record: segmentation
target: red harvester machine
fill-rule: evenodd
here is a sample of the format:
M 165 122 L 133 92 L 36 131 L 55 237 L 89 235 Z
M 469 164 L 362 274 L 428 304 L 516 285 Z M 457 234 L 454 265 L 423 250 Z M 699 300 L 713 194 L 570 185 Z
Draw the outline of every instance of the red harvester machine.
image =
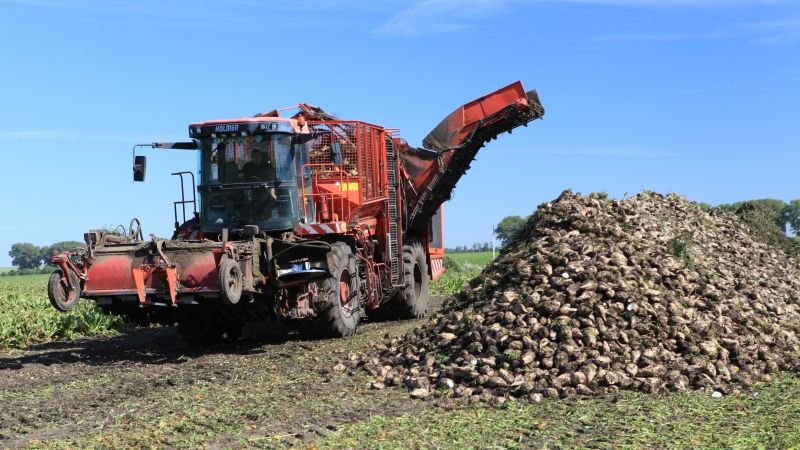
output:
M 498 135 L 543 116 L 544 111 L 534 90 L 526 93 L 519 81 L 460 107 L 441 122 L 423 141 L 423 148 L 413 148 L 391 130 L 365 122 L 341 120 L 319 108 L 301 103 L 296 114 L 283 118 L 278 110 L 246 118 L 196 123 L 189 125 L 190 143 L 147 143 L 146 147 L 197 151 L 200 161 L 198 185 L 192 172 L 180 172 L 182 199 L 174 203 L 175 231 L 171 239 L 144 239 L 137 219 L 122 235 L 94 229 L 85 234 L 86 249 L 52 255 L 58 268 L 52 275 L 47 288 L 52 305 L 63 312 L 72 308 L 80 297 L 93 300 L 108 313 L 124 315 L 138 322 L 178 323 L 179 332 L 190 342 L 207 343 L 239 337 L 244 321 L 274 316 L 293 321 L 312 334 L 343 337 L 355 333 L 362 313 L 385 318 L 420 318 L 426 313 L 428 280 L 442 274 L 444 257 L 440 209 L 480 148 Z M 137 155 L 134 146 L 134 180 L 144 181 L 146 158 Z M 191 195 L 184 194 L 184 180 L 192 183 Z M 187 209 L 194 213 L 187 221 Z

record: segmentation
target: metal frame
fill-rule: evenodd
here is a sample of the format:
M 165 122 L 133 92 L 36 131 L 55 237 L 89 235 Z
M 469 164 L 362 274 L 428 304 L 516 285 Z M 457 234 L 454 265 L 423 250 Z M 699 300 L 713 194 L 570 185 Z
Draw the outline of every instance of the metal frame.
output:
M 193 213 L 196 217 L 197 213 L 196 184 L 194 172 L 189 171 L 171 173 L 172 176 L 179 176 L 181 185 L 181 200 L 173 202 L 175 225 L 176 231 L 180 226 L 180 224 L 186 222 L 186 205 L 190 203 L 193 205 Z M 186 200 L 185 193 L 185 185 L 183 176 L 187 174 L 191 176 L 192 190 L 191 188 L 192 196 L 192 200 Z M 183 222 L 179 223 L 177 217 L 177 206 L 182 205 L 182 212 Z

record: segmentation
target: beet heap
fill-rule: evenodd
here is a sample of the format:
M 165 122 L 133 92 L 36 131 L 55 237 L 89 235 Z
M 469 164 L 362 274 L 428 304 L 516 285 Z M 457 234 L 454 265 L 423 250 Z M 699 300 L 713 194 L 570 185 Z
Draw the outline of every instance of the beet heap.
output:
M 583 196 L 566 191 L 556 201 L 540 206 L 516 240 L 508 244 L 500 256 L 426 324 L 400 338 L 378 344 L 365 355 L 352 358 L 350 362 L 377 377 L 372 387 L 406 386 L 414 398 L 437 394 L 481 400 L 512 396 L 538 401 L 545 397 L 589 396 L 624 389 L 657 392 L 704 388 L 725 394 L 767 379 L 780 370 L 800 371 L 800 269 L 797 261 L 779 249 L 754 239 L 747 225 L 733 215 L 717 210 L 707 212 L 681 196 L 646 192 L 624 200 L 607 200 L 604 195 Z

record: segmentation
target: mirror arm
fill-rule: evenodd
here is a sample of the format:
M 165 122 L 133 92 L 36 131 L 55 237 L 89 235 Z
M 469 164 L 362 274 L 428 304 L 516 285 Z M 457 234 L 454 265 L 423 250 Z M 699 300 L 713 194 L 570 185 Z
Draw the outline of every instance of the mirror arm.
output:
M 137 144 L 132 147 L 133 167 L 134 177 L 133 182 L 139 182 L 144 181 L 146 168 L 146 157 L 136 155 L 136 149 L 139 147 L 153 147 L 155 144 Z
M 198 144 L 194 141 L 190 142 L 155 142 L 148 144 L 137 144 L 133 146 L 132 151 L 133 161 L 134 181 L 144 181 L 146 166 L 146 157 L 136 155 L 137 148 L 144 147 L 163 149 L 194 150 L 198 149 Z

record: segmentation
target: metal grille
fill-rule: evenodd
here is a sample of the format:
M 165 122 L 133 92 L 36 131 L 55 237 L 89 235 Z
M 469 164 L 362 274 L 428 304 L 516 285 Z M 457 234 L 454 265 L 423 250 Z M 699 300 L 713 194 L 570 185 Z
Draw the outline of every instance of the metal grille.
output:
M 335 165 L 350 175 L 354 176 L 358 174 L 357 164 L 358 160 L 357 153 L 357 146 L 358 140 L 356 134 L 356 128 L 354 124 L 348 123 L 322 123 L 318 124 L 312 124 L 317 137 L 312 141 L 311 146 L 310 163 L 316 165 Z M 339 162 L 336 154 L 337 150 L 340 157 Z
M 337 172 L 342 172 L 350 177 L 356 177 L 359 181 L 359 190 L 362 202 L 381 197 L 384 193 L 383 179 L 381 172 L 381 143 L 384 133 L 382 128 L 359 122 L 331 121 L 311 122 L 310 124 L 316 137 L 311 143 L 310 161 L 312 173 L 321 179 L 338 177 Z

